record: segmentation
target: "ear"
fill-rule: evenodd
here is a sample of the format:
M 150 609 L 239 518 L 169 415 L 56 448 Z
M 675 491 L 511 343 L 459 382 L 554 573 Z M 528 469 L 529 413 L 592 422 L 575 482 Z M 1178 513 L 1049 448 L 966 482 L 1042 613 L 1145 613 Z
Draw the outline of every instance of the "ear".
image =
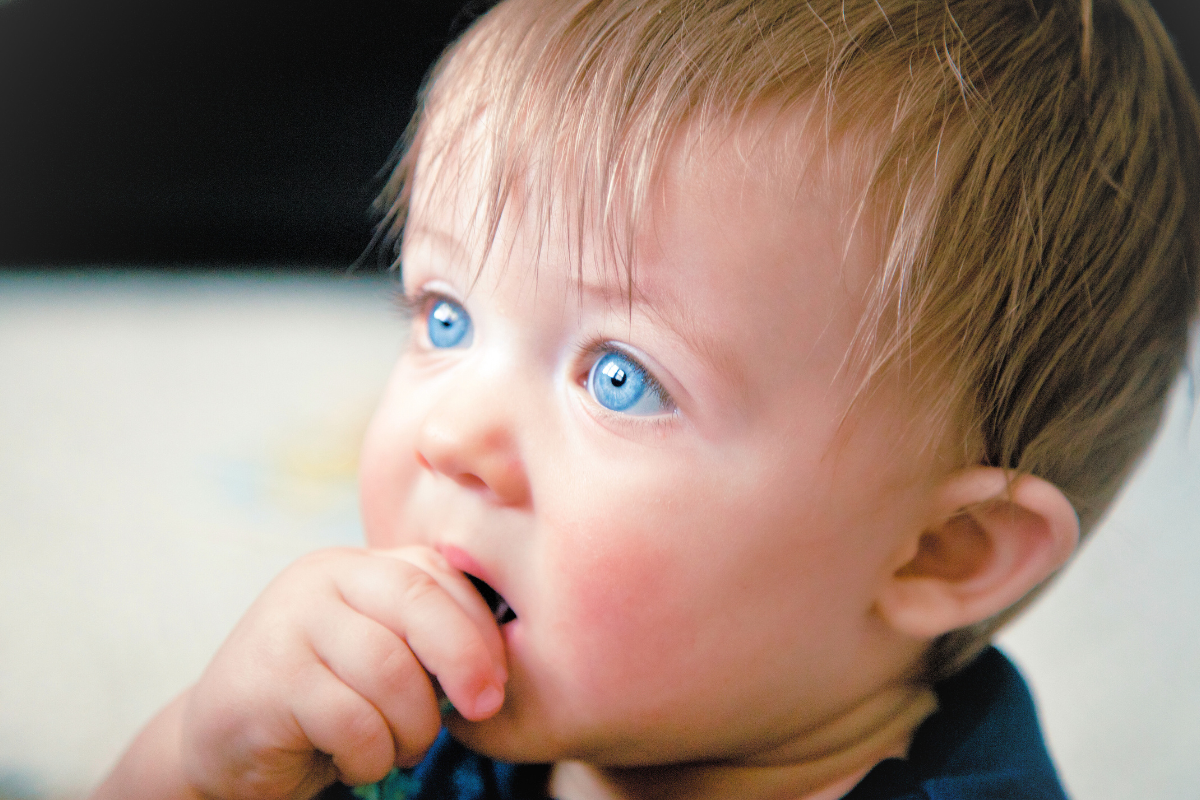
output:
M 1011 606 L 1065 563 L 1075 549 L 1079 535 L 1079 521 L 1069 501 L 1056 486 L 1032 475 L 1023 475 L 1010 482 L 1010 473 L 998 468 L 974 467 L 952 475 L 937 488 L 929 524 L 901 544 L 876 606 L 895 630 L 926 640 L 988 618 Z

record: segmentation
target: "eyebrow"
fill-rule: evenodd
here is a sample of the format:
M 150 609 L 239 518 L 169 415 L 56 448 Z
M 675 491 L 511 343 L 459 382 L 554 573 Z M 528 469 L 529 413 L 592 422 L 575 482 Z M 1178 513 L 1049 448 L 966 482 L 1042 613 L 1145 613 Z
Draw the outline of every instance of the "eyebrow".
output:
M 607 303 L 641 310 L 648 316 L 662 323 L 717 374 L 728 377 L 739 400 L 745 402 L 748 393 L 749 381 L 740 358 L 722 339 L 711 335 L 701 328 L 695 315 L 690 313 L 681 300 L 663 291 L 653 296 L 648 296 L 624 285 L 619 286 L 612 282 L 598 283 L 590 281 L 576 283 L 578 289 L 584 294 L 600 297 Z
M 597 298 L 609 306 L 624 307 L 631 310 L 636 307 L 665 326 L 716 373 L 729 379 L 740 402 L 747 399 L 749 384 L 748 376 L 735 352 L 719 338 L 709 335 L 698 326 L 696 318 L 679 299 L 662 291 L 651 297 L 639 291 L 626 280 L 587 280 L 576 274 L 573 279 L 574 288 L 582 295 Z M 406 239 L 410 234 L 413 240 L 427 239 L 434 246 L 463 258 L 467 257 L 466 248 L 458 238 L 438 227 L 416 222 L 406 232 Z
M 670 297 L 651 305 L 652 310 L 677 336 L 717 373 L 728 378 L 737 398 L 743 402 L 748 398 L 749 382 L 742 361 L 726 342 L 702 329 L 695 314 L 690 314 L 678 298 Z

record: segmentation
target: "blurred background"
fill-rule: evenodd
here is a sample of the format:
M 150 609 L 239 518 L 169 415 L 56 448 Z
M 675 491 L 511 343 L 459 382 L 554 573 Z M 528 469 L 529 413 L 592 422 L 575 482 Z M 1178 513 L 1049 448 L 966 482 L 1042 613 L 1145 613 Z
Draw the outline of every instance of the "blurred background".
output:
M 345 266 L 361 252 L 370 235 L 369 205 L 377 185 L 374 179 L 403 130 L 424 73 L 449 38 L 464 0 L 372 0 L 347 2 L 227 0 L 0 0 L 0 264 L 74 266 L 82 264 L 222 266 L 251 264 Z
M 267 3 L 250 0 L 0 0 L 0 798 L 77 798 L 105 771 L 141 723 L 196 676 L 232 625 L 272 576 L 303 551 L 361 541 L 354 482 L 359 438 L 402 339 L 390 279 L 374 266 L 347 271 L 371 238 L 370 202 L 428 65 L 453 33 L 486 5 L 459 0 Z M 1053 753 L 1078 800 L 1200 797 L 1200 592 L 1200 433 L 1192 419 L 1196 396 L 1183 381 L 1154 450 L 1071 571 L 1001 639 L 1035 687 Z M 1196 0 L 1155 2 L 1197 80 L 1200 25 Z

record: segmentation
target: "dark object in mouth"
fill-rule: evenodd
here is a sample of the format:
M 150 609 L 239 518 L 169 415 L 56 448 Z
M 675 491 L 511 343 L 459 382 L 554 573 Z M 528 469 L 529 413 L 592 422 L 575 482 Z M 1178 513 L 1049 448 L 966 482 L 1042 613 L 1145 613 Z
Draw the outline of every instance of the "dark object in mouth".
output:
M 518 617 L 503 597 L 484 581 L 468 573 L 466 576 L 485 600 L 494 618 L 498 625 L 503 625 L 514 620 Z

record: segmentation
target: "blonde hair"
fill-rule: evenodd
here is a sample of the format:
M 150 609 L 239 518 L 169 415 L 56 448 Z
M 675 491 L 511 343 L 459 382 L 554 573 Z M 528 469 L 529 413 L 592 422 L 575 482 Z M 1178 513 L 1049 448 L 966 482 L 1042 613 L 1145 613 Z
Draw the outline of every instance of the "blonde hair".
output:
M 1070 498 L 1085 533 L 1093 527 L 1157 429 L 1168 390 L 1184 363 L 1189 325 L 1197 308 L 1200 251 L 1200 107 L 1159 20 L 1143 0 L 510 0 L 490 11 L 448 50 L 432 73 L 397 167 L 379 201 L 387 216 L 379 229 L 397 240 L 405 221 L 418 162 L 429 169 L 482 118 L 489 132 L 488 243 L 513 192 L 548 201 L 565 175 L 579 201 L 573 217 L 576 234 L 590 224 L 608 232 L 611 253 L 627 265 L 633 262 L 632 232 L 650 196 L 669 144 L 686 125 L 718 129 L 761 109 L 817 111 L 820 130 L 847 143 L 867 165 L 866 193 L 884 231 L 885 253 L 855 348 L 867 379 L 901 367 L 944 415 L 967 419 L 964 458 L 1046 478 Z M 935 641 L 927 661 L 931 680 L 953 673 L 982 647 L 1016 609 Z

